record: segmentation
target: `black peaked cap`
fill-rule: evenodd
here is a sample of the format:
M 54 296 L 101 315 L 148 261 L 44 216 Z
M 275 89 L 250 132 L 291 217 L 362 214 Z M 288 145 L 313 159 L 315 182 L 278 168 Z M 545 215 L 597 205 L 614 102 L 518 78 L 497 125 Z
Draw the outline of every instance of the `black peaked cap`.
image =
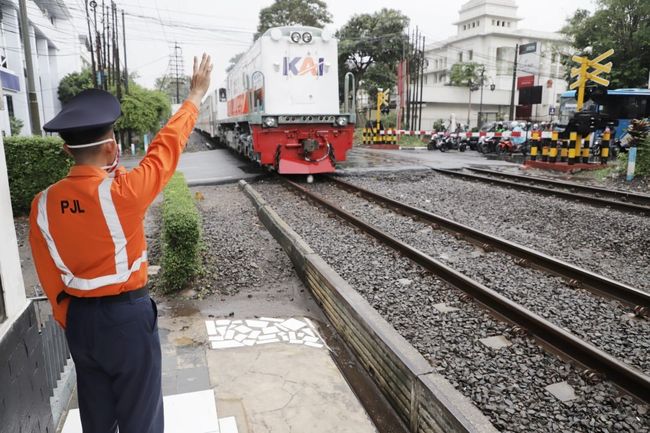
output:
M 88 89 L 83 91 L 70 100 L 55 117 L 44 125 L 43 129 L 48 132 L 70 132 L 81 131 L 98 128 L 104 128 L 112 124 L 118 119 L 121 114 L 120 102 L 111 94 L 103 90 L 95 89 Z

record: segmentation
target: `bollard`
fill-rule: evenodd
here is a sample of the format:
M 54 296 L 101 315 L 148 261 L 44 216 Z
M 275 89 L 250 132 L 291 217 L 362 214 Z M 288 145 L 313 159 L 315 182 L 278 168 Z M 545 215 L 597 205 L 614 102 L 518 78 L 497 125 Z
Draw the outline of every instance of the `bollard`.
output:
M 558 148 L 557 149 L 558 136 L 558 132 L 553 130 L 551 140 L 551 145 L 549 149 L 549 161 L 554 164 L 557 160 Z
M 581 153 L 582 141 L 582 137 L 580 134 L 576 133 L 576 137 L 574 143 L 573 142 L 574 150 L 574 163 L 580 161 Z
M 541 140 L 542 152 L 542 161 L 544 162 L 548 162 L 549 152 L 549 144 L 547 139 L 543 139 Z M 540 139 L 541 133 L 537 131 L 537 135 L 539 141 Z
M 560 158 L 560 162 L 566 163 L 568 161 L 568 157 L 569 141 L 565 139 L 562 139 L 561 141 Z
M 586 163 L 585 164 L 589 163 L 590 147 L 591 149 L 590 144 L 589 146 L 591 134 L 588 134 L 585 138 L 585 144 L 582 148 L 582 163 Z
M 628 151 L 628 160 L 626 180 L 630 182 L 633 180 L 635 172 L 636 161 L 637 153 L 637 148 L 635 147 L 631 147 Z
M 601 140 L 600 151 L 600 160 L 601 164 L 607 164 L 609 156 L 610 137 L 611 135 L 609 128 L 606 128 L 604 132 Z
M 569 146 L 568 151 L 568 164 L 570 165 L 574 165 L 575 163 L 576 154 L 576 150 L 578 147 L 577 143 L 579 139 L 578 133 L 574 132 L 570 132 Z
M 531 156 L 531 161 L 535 161 L 537 159 L 538 149 L 538 143 L 536 139 L 535 141 L 535 132 L 532 133 L 531 142 L 530 154 Z M 526 137 L 528 140 L 528 133 L 526 130 Z

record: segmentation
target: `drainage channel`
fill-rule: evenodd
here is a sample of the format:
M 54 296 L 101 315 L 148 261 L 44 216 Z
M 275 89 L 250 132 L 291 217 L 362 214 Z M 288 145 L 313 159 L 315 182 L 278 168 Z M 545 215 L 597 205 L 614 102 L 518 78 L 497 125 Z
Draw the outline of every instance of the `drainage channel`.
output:
M 628 393 L 646 402 L 650 402 L 650 378 L 641 372 L 550 322 L 509 299 L 460 273 L 426 254 L 373 226 L 359 219 L 318 195 L 291 181 L 284 179 L 284 182 L 296 191 L 385 244 L 457 288 L 467 293 L 498 316 L 528 331 L 545 345 L 591 370 L 599 373 Z

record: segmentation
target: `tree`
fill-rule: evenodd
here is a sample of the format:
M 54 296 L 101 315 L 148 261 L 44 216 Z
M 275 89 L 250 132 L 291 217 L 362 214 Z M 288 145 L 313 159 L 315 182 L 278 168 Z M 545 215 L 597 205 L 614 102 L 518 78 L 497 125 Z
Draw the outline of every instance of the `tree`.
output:
M 80 72 L 74 72 L 66 75 L 60 82 L 58 88 L 58 97 L 62 105 L 64 105 L 71 99 L 82 91 L 94 87 L 92 73 L 89 69 L 85 69 Z
M 226 73 L 228 73 L 233 69 L 236 64 L 241 58 L 245 53 L 246 52 L 241 52 L 231 57 L 228 62 L 229 62 L 228 66 L 226 68 Z
M 157 131 L 160 127 L 162 122 L 166 120 L 169 116 L 171 111 L 170 101 L 167 95 L 160 91 L 146 89 L 134 83 L 129 83 L 129 94 L 124 96 L 121 105 L 122 111 L 122 115 L 116 123 L 116 128 L 122 131 L 130 131 L 138 135 Z
M 296 24 L 321 28 L 325 25 L 332 22 L 332 16 L 327 9 L 327 4 L 321 0 L 276 0 L 272 5 L 260 10 L 259 17 L 259 22 L 255 39 L 262 35 L 266 31 L 270 28 L 281 26 L 296 25 Z
M 450 71 L 450 82 L 452 86 L 467 87 L 471 87 L 480 83 L 480 72 L 483 65 L 473 62 L 466 62 L 464 63 L 457 63 L 453 65 Z
M 170 101 L 176 101 L 176 81 L 173 76 L 169 74 L 166 74 L 155 79 L 154 85 L 155 89 L 164 93 L 168 97 Z M 187 98 L 189 94 L 191 78 L 190 76 L 184 76 L 179 83 L 179 100 L 182 101 Z
M 623 88 L 646 87 L 650 65 L 650 18 L 650 3 L 646 0 L 597 0 L 597 10 L 592 14 L 587 10 L 579 9 L 570 17 L 561 32 L 567 36 L 578 53 L 588 55 L 589 46 L 594 57 L 612 48 L 616 51 L 607 61 L 612 61 L 613 65 L 612 72 L 608 76 L 610 83 L 610 88 Z M 576 66 L 568 56 L 565 60 L 565 66 Z M 566 67 L 566 76 L 568 80 L 570 67 Z
M 20 119 L 13 116 L 9 116 L 10 126 L 10 132 L 11 136 L 15 136 L 20 135 L 20 133 L 24 125 L 24 122 Z
M 382 68 L 375 71 L 377 75 L 373 78 L 376 82 L 380 71 L 386 72 L 386 68 L 391 68 L 391 75 L 396 64 L 400 60 L 408 42 L 405 32 L 410 19 L 397 10 L 385 8 L 375 13 L 354 15 L 343 27 L 337 31 L 336 35 L 339 40 L 339 71 L 342 76 L 349 70 L 353 73 L 357 82 L 361 81 L 371 66 L 375 64 L 383 64 Z M 382 79 L 387 80 L 387 75 Z

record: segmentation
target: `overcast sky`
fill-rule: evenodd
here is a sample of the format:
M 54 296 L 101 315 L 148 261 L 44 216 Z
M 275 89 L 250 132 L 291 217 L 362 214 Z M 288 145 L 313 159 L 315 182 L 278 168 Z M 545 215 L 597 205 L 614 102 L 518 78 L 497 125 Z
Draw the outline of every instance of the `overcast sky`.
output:
M 151 88 L 155 79 L 167 72 L 171 48 L 176 40 L 182 48 L 186 73 L 191 73 L 191 57 L 204 51 L 212 55 L 215 65 L 212 88 L 216 87 L 225 77 L 225 67 L 232 56 L 247 49 L 258 24 L 258 14 L 260 9 L 273 3 L 272 0 L 116 0 L 118 7 L 126 10 L 127 48 L 129 72 L 137 72 L 140 77 L 137 82 Z M 335 31 L 355 14 L 372 12 L 385 7 L 399 9 L 410 18 L 412 26 L 418 26 L 429 42 L 444 39 L 455 34 L 455 28 L 452 24 L 458 17 L 458 11 L 465 0 L 326 0 L 334 22 L 327 27 Z M 547 31 L 559 30 L 565 19 L 578 8 L 594 9 L 593 0 L 518 0 L 519 27 Z M 81 10 L 84 0 L 65 0 L 73 14 L 81 20 L 84 16 Z M 85 21 L 78 21 L 77 29 L 84 28 Z

